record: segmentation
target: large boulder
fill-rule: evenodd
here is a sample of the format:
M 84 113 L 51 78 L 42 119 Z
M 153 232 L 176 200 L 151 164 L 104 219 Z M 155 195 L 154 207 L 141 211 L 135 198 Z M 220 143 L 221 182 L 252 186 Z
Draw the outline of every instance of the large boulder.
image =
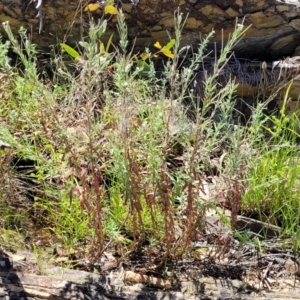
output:
M 300 43 L 300 2 L 296 0 L 168 0 L 115 0 L 116 5 L 122 8 L 126 16 L 129 32 L 129 39 L 138 47 L 142 48 L 150 46 L 156 41 L 164 43 L 169 40 L 167 31 L 172 35 L 174 31 L 174 13 L 178 7 L 183 14 L 188 15 L 183 38 L 183 44 L 198 43 L 201 35 L 205 35 L 213 29 L 215 30 L 214 42 L 221 46 L 223 36 L 226 39 L 233 30 L 237 19 L 241 22 L 245 17 L 244 26 L 251 25 L 245 36 L 236 47 L 236 52 L 239 56 L 262 59 L 274 59 L 293 55 Z M 106 38 L 112 33 L 116 33 L 116 16 L 105 15 L 100 8 L 93 12 L 86 12 L 84 7 L 92 1 L 82 0 L 0 0 L 0 22 L 8 21 L 15 32 L 22 26 L 28 29 L 32 39 L 41 49 L 62 41 L 73 44 L 82 39 L 88 30 L 89 18 L 98 19 L 104 17 L 109 19 L 109 26 Z M 37 6 L 40 6 L 38 18 L 37 14 Z

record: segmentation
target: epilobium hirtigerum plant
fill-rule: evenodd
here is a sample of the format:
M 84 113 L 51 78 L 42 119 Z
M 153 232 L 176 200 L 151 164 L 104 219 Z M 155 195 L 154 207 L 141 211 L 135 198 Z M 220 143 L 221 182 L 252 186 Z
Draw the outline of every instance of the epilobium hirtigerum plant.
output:
M 98 24 L 91 22 L 88 39 L 79 42 L 77 49 L 61 43 L 61 53 L 57 53 L 50 62 L 52 76 L 40 75 L 35 46 L 28 40 L 24 29 L 20 30 L 21 43 L 15 38 L 8 24 L 3 24 L 10 42 L 0 43 L 0 62 L 1 72 L 0 91 L 2 99 L 0 106 L 0 140 L 11 145 L 11 149 L 0 149 L 1 162 L 0 171 L 0 219 L 4 228 L 18 230 L 22 233 L 25 229 L 43 246 L 50 242 L 64 247 L 71 253 L 77 252 L 95 262 L 110 246 L 117 250 L 120 261 L 130 254 L 145 248 L 149 256 L 159 249 L 161 263 L 189 253 L 195 243 L 203 236 L 207 214 L 214 212 L 219 215 L 232 238 L 236 235 L 236 220 L 239 213 L 257 213 L 261 219 L 267 214 L 268 221 L 280 220 L 283 233 L 297 237 L 299 178 L 297 139 L 286 139 L 287 123 L 276 118 L 266 139 L 267 128 L 261 104 L 253 108 L 251 122 L 245 127 L 233 122 L 236 83 L 231 79 L 223 86 L 218 80 L 230 57 L 233 48 L 246 31 L 243 25 L 238 24 L 212 65 L 212 70 L 199 80 L 198 73 L 207 55 L 207 47 L 215 32 L 208 34 L 193 51 L 181 47 L 181 35 L 186 20 L 182 14 L 176 13 L 174 34 L 166 44 L 154 43 L 154 52 L 147 49 L 140 54 L 128 48 L 127 28 L 124 15 L 113 3 L 92 3 L 85 8 L 88 12 L 103 6 L 106 14 L 115 14 L 118 19 L 119 44 L 113 44 L 113 39 L 103 39 L 109 21 L 104 19 Z M 27 172 L 20 174 L 12 168 L 16 161 L 26 161 L 29 165 Z M 8 47 L 12 47 L 22 67 L 15 66 L 7 59 Z M 231 210 L 231 217 L 226 217 L 222 212 L 225 207 Z M 240 240 L 245 242 L 245 235 L 239 235 Z

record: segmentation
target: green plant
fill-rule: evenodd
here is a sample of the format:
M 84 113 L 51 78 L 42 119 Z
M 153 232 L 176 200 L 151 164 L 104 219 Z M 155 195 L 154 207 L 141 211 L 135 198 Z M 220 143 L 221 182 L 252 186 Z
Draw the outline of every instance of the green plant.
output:
M 269 132 L 274 143 L 278 143 L 286 141 L 289 142 L 294 143 L 299 136 L 297 132 L 298 124 L 299 124 L 298 111 L 294 111 L 291 115 L 287 115 L 287 106 L 289 99 L 289 92 L 293 82 L 292 80 L 287 87 L 281 107 L 279 111 L 279 116 L 273 115 L 269 120 L 271 124 L 271 128 L 265 127 L 265 129 Z
M 11 252 L 15 252 L 23 248 L 24 246 L 24 236 L 21 234 L 16 232 L 14 228 L 14 230 L 10 229 L 1 229 L 0 232 L 0 238 L 1 246 L 3 246 L 3 248 Z
M 286 109 L 288 98 L 288 94 L 292 81 L 287 88 L 281 109 L 278 117 L 274 116 L 266 118 L 261 121 L 260 132 L 265 129 L 270 135 L 270 140 L 268 141 L 261 139 L 255 146 L 256 154 L 248 166 L 247 190 L 243 198 L 243 210 L 251 214 L 257 214 L 262 221 L 266 221 L 278 225 L 282 228 L 282 234 L 295 235 L 299 221 L 299 206 L 298 195 L 299 191 L 298 186 L 300 176 L 298 147 L 297 142 L 298 135 L 292 126 L 293 120 L 296 120 L 298 112 L 296 110 L 290 117 L 286 113 Z M 267 118 L 271 124 L 270 128 L 264 125 Z
M 26 71 L 24 76 L 32 82 L 38 83 L 37 71 L 36 66 L 36 55 L 37 53 L 35 47 L 26 36 L 26 31 L 22 26 L 19 31 L 22 47 L 14 36 L 8 23 L 8 22 L 1 23 L 9 39 L 9 43 L 3 44 L 2 47 L 2 51 L 4 51 L 4 55 L 7 54 L 7 49 L 8 45 L 11 45 L 14 51 L 18 56 Z M 8 67 L 7 61 L 4 60 L 1 65 L 5 67 L 7 71 Z M 24 46 L 24 52 L 22 46 Z
M 299 191 L 298 186 L 299 178 L 300 174 L 298 152 L 297 147 L 287 144 L 283 145 L 278 145 L 264 149 L 262 155 L 259 156 L 259 159 L 254 159 L 250 166 L 250 171 L 248 185 L 248 190 L 244 197 L 245 206 L 259 214 L 261 219 L 276 222 L 282 226 L 284 232 L 294 232 L 299 222 L 298 214 L 299 206 L 297 195 Z
M 159 51 L 152 53 L 147 49 L 142 55 L 128 49 L 127 28 L 123 12 L 118 12 L 119 45 L 112 45 L 112 38 L 104 45 L 102 40 L 109 21 L 103 20 L 97 24 L 90 22 L 89 35 L 85 41 L 79 41 L 77 51 L 65 44 L 61 44 L 62 49 L 75 60 L 71 68 L 64 60 L 66 56 L 57 54 L 54 61 L 56 67 L 52 81 L 46 82 L 39 79 L 35 61 L 35 48 L 27 41 L 25 33 L 21 32 L 26 55 L 6 26 L 11 43 L 24 66 L 31 70 L 27 76 L 14 67 L 8 67 L 5 59 L 0 60 L 4 69 L 9 68 L 13 77 L 0 83 L 4 98 L 0 104 L 1 118 L 0 138 L 13 145 L 13 154 L 20 159 L 29 159 L 34 162 L 34 169 L 25 177 L 37 184 L 29 211 L 33 212 L 35 225 L 50 228 L 58 242 L 73 252 L 87 244 L 91 262 L 97 261 L 108 247 L 115 246 L 120 255 L 119 261 L 129 254 L 147 246 L 147 254 L 150 258 L 155 249 L 160 249 L 162 267 L 169 258 L 181 257 L 204 230 L 206 210 L 215 208 L 223 199 L 232 212 L 231 219 L 222 218 L 225 224 L 235 230 L 236 218 L 244 203 L 244 207 L 257 205 L 263 196 L 272 191 L 280 178 L 283 183 L 294 182 L 293 188 L 286 186 L 286 194 L 296 186 L 297 176 L 278 158 L 283 157 L 290 164 L 298 155 L 282 145 L 268 149 L 263 138 L 261 105 L 254 109 L 251 125 L 247 128 L 233 124 L 231 116 L 234 109 L 235 82 L 230 80 L 222 87 L 219 78 L 231 55 L 232 48 L 247 30 L 239 24 L 215 60 L 202 83 L 195 75 L 205 59 L 205 52 L 213 32 L 203 39 L 189 58 L 185 48 L 180 47 L 182 31 L 186 20 L 180 12 L 175 13 L 176 24 L 174 35 L 166 45 L 155 44 Z M 217 196 L 205 197 L 204 179 L 213 168 L 213 161 L 220 151 L 224 152 L 218 168 L 219 192 Z M 155 77 L 154 56 L 159 54 L 166 56 L 163 75 L 159 78 Z M 265 181 L 271 176 L 265 167 L 272 167 L 276 178 L 272 185 L 256 190 L 259 180 Z M 279 204 L 272 214 L 282 213 L 283 203 Z M 3 54 L 0 58 L 5 56 L 7 49 L 2 45 Z M 259 209 L 270 207 L 267 201 Z M 188 118 L 187 111 L 192 112 L 192 120 Z M 283 195 L 277 188 L 278 199 Z M 294 199 L 292 205 L 296 205 L 294 194 L 289 194 Z M 292 212 L 287 210 L 283 213 L 287 216 Z M 96 6 L 90 6 L 88 10 L 92 11 Z

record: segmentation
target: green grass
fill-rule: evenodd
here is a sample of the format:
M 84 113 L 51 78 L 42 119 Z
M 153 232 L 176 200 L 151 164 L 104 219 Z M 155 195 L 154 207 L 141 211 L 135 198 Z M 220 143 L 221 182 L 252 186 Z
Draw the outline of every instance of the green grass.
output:
M 288 99 L 288 94 L 291 84 L 291 82 L 287 88 L 282 107 L 279 112 L 279 116 L 274 116 L 267 118 L 272 125 L 268 127 L 262 126 L 268 133 L 269 138 L 268 142 L 264 141 L 257 149 L 253 159 L 248 166 L 247 183 L 247 190 L 243 198 L 243 202 L 245 210 L 253 214 L 257 214 L 261 220 L 269 222 L 280 226 L 282 235 L 292 236 L 297 233 L 297 227 L 299 226 L 300 216 L 299 185 L 300 173 L 299 148 L 298 141 L 299 135 L 295 129 L 298 120 L 297 116 L 298 112 L 293 112 L 290 116 L 286 115 L 286 106 Z
M 277 223 L 281 226 L 284 232 L 289 233 L 296 232 L 299 225 L 300 218 L 299 203 L 299 186 L 300 172 L 299 149 L 292 145 L 287 143 L 280 145 L 274 145 L 269 148 L 263 149 L 262 153 L 254 158 L 252 162 L 249 166 L 249 179 L 247 182 L 247 191 L 243 199 L 245 206 L 254 212 L 257 212 L 261 219 Z
M 1 151 L 0 158 L 8 169 L 13 169 L 12 158 L 29 159 L 34 162 L 34 171 L 24 176 L 36 183 L 36 187 L 23 187 L 21 183 L 15 185 L 13 203 L 7 200 L 7 185 L 0 185 L 0 202 L 6 207 L 0 211 L 0 218 L 6 220 L 7 228 L 20 230 L 21 226 L 17 216 L 26 216 L 28 232 L 35 240 L 36 228 L 51 230 L 53 241 L 71 252 L 84 248 L 94 260 L 100 257 L 107 247 L 115 246 L 123 257 L 147 245 L 149 251 L 160 248 L 163 260 L 183 255 L 203 228 L 207 209 L 215 209 L 220 204 L 216 195 L 205 201 L 201 193 L 202 181 L 213 167 L 213 158 L 220 150 L 224 152 L 224 160 L 218 168 L 218 178 L 221 182 L 216 194 L 226 199 L 232 211 L 231 224 L 233 231 L 237 213 L 241 211 L 279 220 L 283 233 L 296 234 L 299 221 L 298 186 L 298 147 L 295 138 L 285 135 L 288 123 L 282 113 L 278 119 L 271 119 L 275 127 L 266 135 L 265 117 L 262 112 L 263 105 L 259 105 L 254 109 L 251 123 L 248 127 L 234 125 L 231 118 L 234 108 L 234 92 L 237 84 L 229 80 L 225 86 L 219 86 L 218 77 L 226 64 L 232 48 L 245 32 L 244 26 L 238 25 L 214 65 L 213 72 L 209 74 L 203 87 L 201 103 L 192 90 L 194 73 L 205 58 L 205 50 L 213 33 L 209 34 L 179 70 L 179 57 L 184 57 L 186 51 L 180 48 L 181 33 L 185 21 L 179 13 L 176 18 L 175 43 L 171 50 L 174 57 L 165 60 L 163 75 L 160 79 L 155 76 L 155 60 L 150 50 L 146 48 L 149 58 L 145 59 L 128 50 L 127 29 L 123 14 L 120 13 L 118 27 L 120 35 L 120 44 L 113 47 L 113 53 L 99 48 L 102 36 L 106 29 L 107 21 L 97 24 L 91 24 L 89 38 L 79 45 L 80 59 L 71 63 L 67 53 L 58 52 L 51 62 L 53 77 L 41 76 L 36 64 L 37 52 L 27 39 L 24 30 L 20 31 L 21 45 L 17 40 L 5 24 L 10 43 L 0 43 L 0 66 L 3 79 L 0 83 L 1 102 L 0 107 L 0 139 L 11 144 L 12 148 Z M 8 53 L 9 46 L 17 53 L 20 66 L 9 65 Z M 18 174 L 8 173 L 6 168 L 1 168 L 1 178 L 18 178 Z M 33 188 L 34 199 L 24 201 L 24 191 Z M 192 119 L 187 116 L 192 112 Z M 10 216 L 15 213 L 16 219 Z

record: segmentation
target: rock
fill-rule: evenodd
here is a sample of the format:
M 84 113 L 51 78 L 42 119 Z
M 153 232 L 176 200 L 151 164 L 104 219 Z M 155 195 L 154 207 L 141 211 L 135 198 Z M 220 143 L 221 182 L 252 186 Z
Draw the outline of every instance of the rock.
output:
M 246 124 L 250 118 L 252 113 L 250 107 L 256 105 L 258 101 L 264 101 L 271 97 L 272 102 L 266 113 L 273 113 L 275 109 L 281 108 L 287 92 L 288 99 L 285 110 L 285 114 L 291 116 L 295 111 L 298 118 L 300 111 L 300 107 L 298 99 L 300 94 L 300 57 L 296 56 L 291 58 L 271 62 L 259 61 L 244 59 L 238 59 L 234 57 L 224 66 L 218 77 L 219 86 L 225 86 L 231 79 L 238 85 L 234 93 L 236 97 L 236 109 L 244 115 L 240 121 Z M 195 92 L 198 96 L 203 97 L 203 83 L 205 80 L 205 74 L 210 74 L 214 72 L 215 58 L 211 58 L 207 57 L 204 62 L 202 67 L 198 70 L 191 87 L 196 87 Z M 300 133 L 300 128 L 296 126 L 294 129 Z M 242 117 L 238 113 L 237 118 Z M 218 163 L 219 169 L 222 164 Z
M 225 77 L 225 81 L 230 77 L 235 79 L 239 86 L 236 92 L 237 95 L 243 98 L 248 97 L 258 98 L 259 96 L 267 98 L 267 97 L 275 92 L 278 92 L 282 89 L 286 88 L 288 83 L 293 79 L 293 83 L 289 92 L 289 95 L 292 99 L 297 100 L 299 95 L 299 85 L 300 61 L 300 57 L 294 57 L 292 58 L 288 58 L 284 60 L 270 62 L 268 63 L 261 61 L 239 60 L 235 59 L 231 60 L 225 68 L 223 76 Z
M 2 141 L 1 139 L 0 141 L 0 148 L 1 150 L 7 148 L 11 148 L 11 145 Z
M 6 270 L 0 270 L 0 299 L 28 299 L 32 300 L 49 299 L 75 299 L 80 300 L 91 299 L 95 300 L 122 299 L 176 299 L 197 300 L 204 299 L 208 300 L 223 299 L 230 299 L 234 300 L 241 299 L 275 299 L 279 300 L 288 299 L 299 299 L 299 285 L 294 286 L 294 279 L 286 279 L 282 280 L 278 278 L 272 283 L 272 290 L 266 290 L 261 286 L 257 277 L 257 270 L 249 270 L 248 274 L 243 280 L 237 279 L 231 279 L 225 276 L 216 278 L 205 276 L 200 268 L 196 273 L 192 272 L 189 277 L 189 269 L 183 270 L 183 273 L 178 274 L 178 280 L 173 286 L 168 279 L 162 279 L 165 284 L 159 286 L 159 288 L 149 287 L 149 283 L 153 283 L 158 282 L 156 276 L 145 276 L 133 271 L 125 271 L 119 270 L 105 274 L 97 274 L 84 271 L 68 269 L 59 267 L 54 267 L 49 264 L 48 269 L 49 276 L 44 276 L 32 274 L 32 270 L 26 273 L 26 267 L 18 272 L 11 268 Z M 15 265 L 11 255 L 2 255 L 10 258 L 10 265 Z M 138 280 L 131 280 L 128 285 L 126 279 L 134 278 L 138 277 Z M 22 256 L 30 256 L 33 254 L 28 254 L 22 253 Z M 221 265 L 215 264 L 215 266 L 223 267 Z M 231 267 L 235 267 L 234 261 Z M 256 284 L 258 288 L 254 287 Z M 143 281 L 139 283 L 135 282 Z
M 189 44 L 198 44 L 200 35 L 208 34 L 213 28 L 216 32 L 213 42 L 220 46 L 223 38 L 227 39 L 228 35 L 233 32 L 237 18 L 240 23 L 244 20 L 244 26 L 251 26 L 241 41 L 236 45 L 235 50 L 239 56 L 257 58 L 280 58 L 292 55 L 300 43 L 300 2 L 295 0 L 217 0 L 138 0 L 135 6 L 131 0 L 118 1 L 118 8 L 123 8 L 129 29 L 128 33 L 130 42 L 138 48 L 150 47 L 157 41 L 164 45 L 169 39 L 167 31 L 174 37 L 174 13 L 178 8 L 187 18 L 182 40 L 182 46 Z M 35 1 L 7 0 L 0 0 L 0 22 L 9 21 L 13 31 L 17 32 L 21 25 L 28 29 L 32 40 L 41 48 L 48 49 L 49 46 L 62 41 L 72 45 L 83 39 L 87 32 L 89 26 L 87 25 L 90 18 L 97 20 L 103 17 L 103 9 L 98 9 L 92 12 L 84 11 L 88 1 L 68 0 L 39 0 Z M 105 35 L 106 40 L 113 32 L 117 43 L 116 17 L 104 15 L 109 21 L 108 29 Z M 39 10 L 39 18 L 35 17 Z
M 169 280 L 164 280 L 164 279 L 152 276 L 145 275 L 138 273 L 130 271 L 126 271 L 124 275 L 124 281 L 127 282 L 140 283 L 144 284 L 148 284 L 154 287 L 156 287 L 165 289 L 169 289 L 171 288 L 171 284 Z
M 298 267 L 296 263 L 290 259 L 287 259 L 287 260 L 284 265 L 284 266 L 286 270 L 287 271 L 293 274 L 297 272 L 298 271 Z
M 300 54 L 300 2 L 293 0 L 280 1 L 274 0 L 213 0 L 167 0 L 163 1 L 151 0 L 139 0 L 135 6 L 131 0 L 118 1 L 118 7 L 123 9 L 127 21 L 129 41 L 136 46 L 136 50 L 142 50 L 146 47 L 152 47 L 157 40 L 164 46 L 174 34 L 174 13 L 178 8 L 187 17 L 182 39 L 182 46 L 199 43 L 199 37 L 207 34 L 214 28 L 215 34 L 212 41 L 219 45 L 233 32 L 237 19 L 246 26 L 250 26 L 242 40 L 235 47 L 236 57 L 241 56 L 255 58 L 256 61 L 231 60 L 226 68 L 224 76 L 234 78 L 239 85 L 235 94 L 243 99 L 247 98 L 257 99 L 262 98 L 267 99 L 277 89 L 283 90 L 279 96 L 282 100 L 288 81 L 294 79 L 288 96 L 296 102 L 290 104 L 289 107 L 298 107 L 296 103 L 300 92 L 300 61 L 299 56 L 288 59 L 266 63 L 264 70 L 262 66 L 262 62 L 271 59 Z M 103 9 L 98 9 L 92 12 L 85 11 L 88 1 L 66 0 L 39 0 L 33 1 L 9 0 L 0 0 L 0 8 L 2 12 L 0 16 L 0 21 L 9 21 L 14 33 L 16 33 L 20 26 L 30 29 L 30 39 L 46 52 L 50 52 L 49 46 L 64 42 L 73 46 L 87 35 L 89 18 L 93 18 L 96 21 L 103 17 L 109 20 L 107 30 L 103 37 L 104 42 L 114 33 L 114 43 L 118 43 L 118 36 L 116 24 L 117 20 L 116 16 L 107 15 L 103 16 Z M 39 35 L 39 28 L 41 24 L 36 17 L 37 11 L 37 3 L 42 3 L 42 30 Z M 0 149 L 10 146 L 0 142 Z M 0 32 L 4 33 L 4 29 L 0 25 Z

